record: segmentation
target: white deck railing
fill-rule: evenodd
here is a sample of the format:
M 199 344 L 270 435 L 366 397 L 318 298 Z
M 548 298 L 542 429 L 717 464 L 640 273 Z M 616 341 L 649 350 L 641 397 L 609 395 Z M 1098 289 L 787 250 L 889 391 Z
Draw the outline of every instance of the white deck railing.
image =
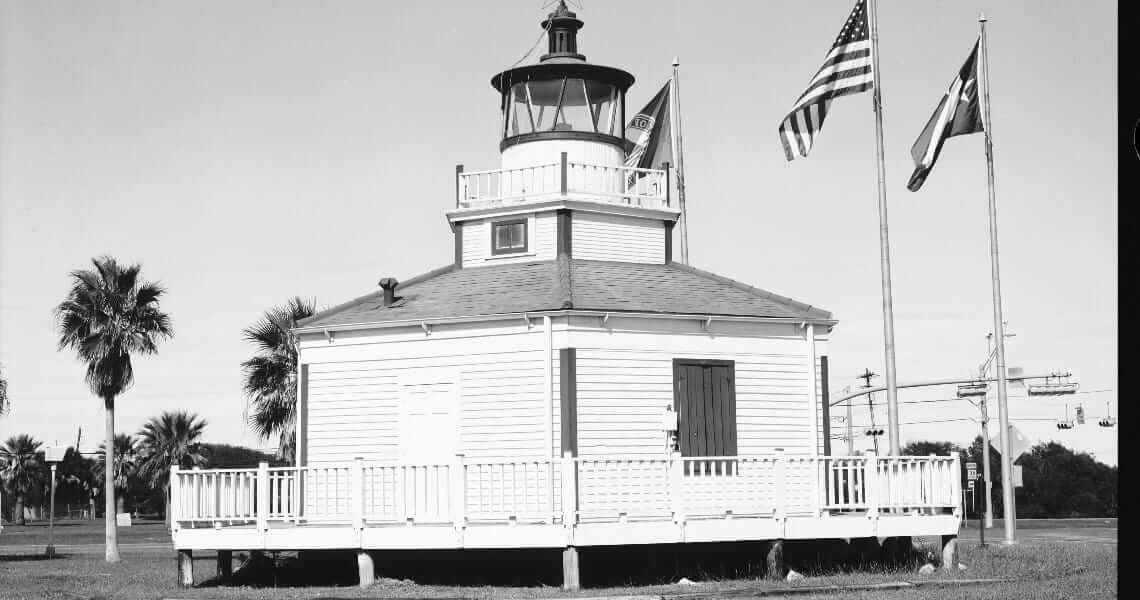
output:
M 464 172 L 457 168 L 457 188 L 456 209 L 493 207 L 536 201 L 566 198 L 650 208 L 667 208 L 670 204 L 668 173 L 664 170 L 586 164 L 568 161 L 564 152 L 561 162 L 522 168 Z
M 554 460 L 508 461 L 467 460 L 460 456 L 448 464 L 408 465 L 366 463 L 360 459 L 346 464 L 272 468 L 263 463 L 257 469 L 171 470 L 172 520 L 176 527 L 198 523 L 219 525 L 255 523 L 266 529 L 271 522 L 313 522 L 353 524 L 455 524 L 503 522 L 538 523 L 616 522 L 664 518 L 676 521 L 734 516 L 775 517 L 849 512 L 872 513 L 909 511 L 960 514 L 961 479 L 959 457 L 819 457 L 778 455 L 763 457 L 683 457 L 677 454 L 663 458 L 565 457 Z

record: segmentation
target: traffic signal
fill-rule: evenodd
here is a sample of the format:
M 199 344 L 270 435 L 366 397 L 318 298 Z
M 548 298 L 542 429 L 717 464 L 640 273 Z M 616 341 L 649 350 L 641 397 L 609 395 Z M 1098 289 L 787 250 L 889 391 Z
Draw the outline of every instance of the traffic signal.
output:
M 865 431 L 865 435 L 870 436 L 878 436 L 883 435 L 884 431 L 883 429 L 869 429 Z
M 1073 421 L 1058 421 L 1056 425 L 1058 429 L 1067 430 L 1073 428 Z

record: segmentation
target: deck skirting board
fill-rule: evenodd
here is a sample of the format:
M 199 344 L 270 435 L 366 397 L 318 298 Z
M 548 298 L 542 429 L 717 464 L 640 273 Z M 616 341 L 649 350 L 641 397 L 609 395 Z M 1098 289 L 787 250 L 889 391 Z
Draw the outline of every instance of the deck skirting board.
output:
M 254 527 L 189 528 L 176 530 L 172 536 L 176 550 L 271 550 L 366 549 L 370 550 L 435 549 L 561 548 L 571 544 L 577 547 L 677 543 L 885 537 L 958 535 L 960 520 L 952 514 L 938 515 L 881 515 L 875 520 L 862 515 L 824 517 L 790 516 L 785 519 L 736 517 L 724 519 L 702 519 L 676 523 L 670 520 L 602 523 L 580 523 L 573 528 L 572 538 L 561 524 L 472 525 L 458 529 L 449 525 L 373 525 L 357 531 L 348 525 L 307 524 L 276 527 L 261 531 Z

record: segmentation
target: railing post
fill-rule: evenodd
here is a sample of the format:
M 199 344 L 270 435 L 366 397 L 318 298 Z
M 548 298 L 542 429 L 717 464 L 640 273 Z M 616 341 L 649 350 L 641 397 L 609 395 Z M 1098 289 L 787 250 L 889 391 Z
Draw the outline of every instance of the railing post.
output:
M 664 171 L 665 177 L 664 176 L 665 196 L 665 207 L 671 207 L 671 181 L 670 168 L 671 166 L 669 162 L 664 162 L 661 166 Z
M 179 521 L 182 516 L 180 468 L 176 465 L 172 465 L 170 475 L 170 509 L 171 513 L 170 520 L 172 532 L 180 530 Z
M 960 519 L 962 516 L 962 508 L 960 499 L 962 498 L 961 481 L 961 457 L 959 453 L 955 452 L 953 456 L 950 476 L 953 495 L 955 502 L 954 514 Z
M 877 520 L 879 513 L 879 483 L 877 463 L 878 458 L 871 449 L 865 452 L 864 479 L 865 492 L 867 507 L 867 514 L 870 519 Z
M 828 458 L 816 455 L 813 459 L 815 463 L 815 479 L 817 510 L 817 516 L 822 517 L 830 514 L 827 507 L 830 503 L 830 492 L 828 488 L 830 478 L 827 474 Z
M 463 196 L 462 174 L 464 168 L 463 164 L 456 164 L 456 178 L 455 182 L 456 186 L 456 209 L 461 208 L 461 200 Z
M 566 152 L 562 152 L 560 160 L 561 162 L 561 187 L 560 189 L 562 197 L 566 197 L 568 190 L 568 158 Z
M 567 530 L 568 540 L 572 540 L 572 533 L 577 521 L 577 505 L 578 501 L 577 478 L 577 463 L 572 451 L 566 450 L 563 454 L 562 461 L 561 478 L 562 514 L 563 525 Z
M 465 455 L 457 452 L 449 468 L 450 508 L 453 520 L 453 525 L 457 531 L 466 526 L 466 482 L 464 462 Z
M 668 465 L 668 472 L 667 477 L 669 491 L 670 503 L 672 510 L 674 523 L 679 524 L 684 524 L 687 518 L 684 509 L 684 461 L 680 451 L 675 451 L 670 454 Z
M 260 462 L 258 465 L 257 480 L 256 513 L 256 522 L 258 530 L 263 531 L 268 531 L 268 519 L 270 507 L 270 486 L 268 466 L 268 462 Z
M 787 467 L 783 449 L 777 448 L 774 454 L 774 477 L 773 504 L 773 516 L 778 519 L 784 519 L 786 512 L 786 471 Z
M 352 528 L 358 532 L 362 530 L 364 525 L 365 499 L 365 488 L 363 458 L 357 455 L 354 459 L 350 468 L 349 477 L 349 497 L 350 511 L 352 519 Z

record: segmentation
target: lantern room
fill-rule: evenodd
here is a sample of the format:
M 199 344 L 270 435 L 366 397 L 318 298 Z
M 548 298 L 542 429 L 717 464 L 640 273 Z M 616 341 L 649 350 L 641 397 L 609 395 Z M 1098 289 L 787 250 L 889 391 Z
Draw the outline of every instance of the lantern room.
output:
M 548 35 L 548 52 L 541 57 L 538 63 L 509 69 L 496 75 L 490 83 L 500 92 L 502 116 L 500 149 L 503 169 L 523 168 L 556 161 L 563 151 L 573 160 L 602 166 L 621 166 L 625 159 L 624 125 L 625 121 L 625 95 L 635 78 L 621 69 L 587 63 L 584 56 L 577 51 L 577 33 L 584 23 L 562 3 L 540 24 Z

